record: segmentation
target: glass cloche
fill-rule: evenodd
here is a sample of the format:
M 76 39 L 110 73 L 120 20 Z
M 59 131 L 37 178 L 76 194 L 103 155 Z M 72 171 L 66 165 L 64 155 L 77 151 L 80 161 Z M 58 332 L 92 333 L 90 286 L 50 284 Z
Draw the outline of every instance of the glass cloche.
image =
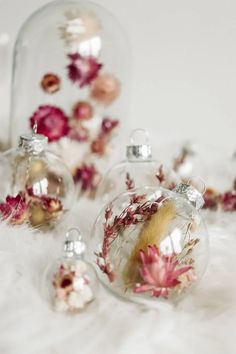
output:
M 205 271 L 208 259 L 208 235 L 203 221 L 198 210 L 203 206 L 204 202 L 202 195 L 199 191 L 190 185 L 181 183 L 172 192 L 162 187 L 148 187 L 121 194 L 102 210 L 94 225 L 91 242 L 91 253 L 95 262 L 98 266 L 98 275 L 103 284 L 116 295 L 135 302 L 157 304 L 158 300 L 164 300 L 176 301 L 199 281 Z
M 114 16 L 100 6 L 83 0 L 56 0 L 39 9 L 28 18 L 20 30 L 15 46 L 13 69 L 11 124 L 10 133 L 12 146 L 17 143 L 19 132 L 32 130 L 37 122 L 37 133 L 48 136 L 50 148 L 59 155 L 71 170 L 75 180 L 85 193 L 88 188 L 94 190 L 98 180 L 97 176 L 105 169 L 102 165 L 104 160 L 108 160 L 109 151 L 111 151 L 113 139 L 119 129 L 127 119 L 126 115 L 129 95 L 130 53 L 129 43 L 122 28 Z M 84 183 L 83 176 L 88 169 L 91 175 L 89 183 Z
M 101 198 L 105 204 L 126 190 L 130 190 L 146 186 L 155 186 L 161 184 L 170 189 L 174 187 L 179 181 L 177 174 L 173 170 L 169 169 L 153 157 L 152 152 L 152 147 L 149 141 L 149 133 L 143 129 L 135 129 L 130 136 L 130 142 L 126 147 L 126 159 L 115 165 L 108 171 L 98 186 L 97 194 L 98 198 Z
M 4 170 L 4 177 L 2 180 L 0 191 L 0 215 L 3 220 L 7 220 L 12 225 L 27 224 L 38 229 L 47 230 L 53 228 L 65 218 L 72 206 L 74 197 L 74 183 L 70 172 L 62 161 L 54 154 L 47 151 L 47 139 L 45 136 L 36 134 L 28 135 L 21 135 L 18 149 L 9 150 L 3 154 L 1 170 Z

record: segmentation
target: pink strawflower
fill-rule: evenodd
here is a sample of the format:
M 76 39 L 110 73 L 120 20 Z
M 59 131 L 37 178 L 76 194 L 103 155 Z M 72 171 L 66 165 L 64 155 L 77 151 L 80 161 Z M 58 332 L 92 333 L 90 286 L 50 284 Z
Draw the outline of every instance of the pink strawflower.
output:
M 112 104 L 120 94 L 121 84 L 119 80 L 112 74 L 107 73 L 103 73 L 98 76 L 92 83 L 91 88 L 91 97 L 95 100 L 100 104 L 106 106 L 108 106 Z
M 71 127 L 68 133 L 68 137 L 69 137 L 73 140 L 75 140 L 81 142 L 87 141 L 89 137 L 89 130 L 81 125 L 76 125 Z
M 224 193 L 221 198 L 221 201 L 222 207 L 224 211 L 236 211 L 236 191 L 231 191 Z
M 96 58 L 92 57 L 93 56 L 88 57 L 84 57 L 79 54 L 80 53 L 76 53 L 74 54 L 69 54 L 68 57 L 69 58 L 71 62 L 70 63 L 67 67 L 68 71 L 68 76 L 71 81 L 75 83 L 78 83 L 81 88 L 85 86 L 90 84 L 97 76 L 99 72 L 102 67 L 102 64 L 97 62 Z
M 30 119 L 31 129 L 37 122 L 37 133 L 42 134 L 48 137 L 49 142 L 58 140 L 62 137 L 67 135 L 68 131 L 69 131 L 68 118 L 65 114 L 61 109 L 54 106 L 48 105 L 43 105 L 45 106 L 40 106 Z
M 119 124 L 119 121 L 117 120 L 112 119 L 108 118 L 104 118 L 102 122 L 101 129 L 101 134 L 102 134 L 106 135 L 111 133 Z
M 25 221 L 26 221 L 28 217 L 29 204 L 30 203 L 26 202 L 25 196 L 21 191 L 19 194 L 14 197 L 9 195 L 6 198 L 6 202 L 0 204 L 0 211 L 4 220 L 9 219 L 10 223 L 15 224 L 21 224 Z
M 193 267 L 189 266 L 182 266 L 176 259 L 175 254 L 170 255 L 166 256 L 161 254 L 159 250 L 155 245 L 151 246 L 149 244 L 147 253 L 140 249 L 140 259 L 142 263 L 140 270 L 140 275 L 143 281 L 141 284 L 137 284 L 134 290 L 135 293 L 139 293 L 150 292 L 151 296 L 156 297 L 160 297 L 167 298 L 169 294 L 169 290 L 175 287 L 181 283 L 179 279 L 180 275 L 189 271 Z
M 81 185 L 81 189 L 84 191 L 96 188 L 98 179 L 98 173 L 94 165 L 93 164 L 89 165 L 83 164 L 81 167 L 77 168 L 76 172 L 75 170 L 74 178 L 75 182 L 79 182 Z

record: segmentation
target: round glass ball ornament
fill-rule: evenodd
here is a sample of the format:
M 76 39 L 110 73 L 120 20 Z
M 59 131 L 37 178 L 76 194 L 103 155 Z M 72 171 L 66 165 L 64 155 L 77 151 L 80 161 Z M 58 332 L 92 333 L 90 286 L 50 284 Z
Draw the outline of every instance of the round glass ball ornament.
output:
M 98 177 L 104 169 L 102 161 L 107 161 L 118 131 L 126 120 L 129 93 L 130 53 L 129 43 L 123 30 L 116 18 L 100 6 L 83 0 L 60 0 L 51 2 L 34 13 L 27 19 L 19 32 L 15 47 L 13 69 L 11 125 L 10 132 L 12 146 L 17 143 L 19 132 L 32 130 L 37 122 L 37 133 L 47 135 L 49 142 L 49 147 L 60 156 L 72 172 L 75 180 L 83 192 L 96 189 Z M 90 173 L 90 179 L 86 178 L 88 169 Z M 32 95 L 29 101 L 29 91 Z
M 5 187 L 0 189 L 0 214 L 2 219 L 6 220 L 12 225 L 16 225 L 26 223 L 33 227 L 41 229 L 45 231 L 55 227 L 59 222 L 63 221 L 72 206 L 74 197 L 74 184 L 71 173 L 60 159 L 54 154 L 47 151 L 47 137 L 37 134 L 21 135 L 18 148 L 9 150 L 3 154 L 4 168 L 5 174 L 1 184 Z
M 151 186 L 155 187 L 159 184 L 171 189 L 180 181 L 177 175 L 173 170 L 169 169 L 153 157 L 152 152 L 152 147 L 149 141 L 149 135 L 147 131 L 143 129 L 135 129 L 130 136 L 130 142 L 126 147 L 126 159 L 115 165 L 110 169 L 98 185 L 97 196 L 102 199 L 105 204 L 126 190 L 131 190 L 146 186 Z
M 43 295 L 49 302 L 54 310 L 60 312 L 64 312 L 72 314 L 76 314 L 86 310 L 89 305 L 95 301 L 98 289 L 98 282 L 95 270 L 85 259 L 86 245 L 83 241 L 79 229 L 70 229 L 67 233 L 62 257 L 58 259 L 47 268 L 43 277 L 42 288 Z
M 187 184 L 180 184 L 172 191 L 161 187 L 157 188 L 149 187 L 139 189 L 121 194 L 102 210 L 95 223 L 92 234 L 91 247 L 95 261 L 98 266 L 98 275 L 103 284 L 116 295 L 135 302 L 156 305 L 158 300 L 169 300 L 175 302 L 200 280 L 205 271 L 208 259 L 208 234 L 198 210 L 203 206 L 204 201 L 201 193 L 193 187 Z

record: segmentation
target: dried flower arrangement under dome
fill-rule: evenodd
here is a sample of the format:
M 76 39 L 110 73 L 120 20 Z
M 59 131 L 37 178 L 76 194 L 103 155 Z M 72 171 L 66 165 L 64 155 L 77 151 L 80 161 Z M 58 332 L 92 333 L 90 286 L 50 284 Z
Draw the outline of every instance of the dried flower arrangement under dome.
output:
M 204 202 L 201 193 L 191 186 L 186 184 L 180 184 L 172 192 L 161 187 L 157 188 L 148 187 L 124 193 L 115 199 L 102 210 L 94 226 L 91 243 L 91 251 L 98 268 L 98 275 L 102 282 L 115 294 L 136 302 L 155 302 L 160 299 L 175 301 L 190 288 L 199 281 L 205 270 L 208 259 L 208 239 L 207 232 L 198 210 L 202 207 Z
M 93 197 L 102 173 L 109 160 L 109 155 L 115 142 L 114 138 L 126 119 L 126 109 L 127 105 L 130 65 L 130 58 L 129 45 L 121 27 L 115 18 L 100 6 L 83 0 L 69 1 L 53 1 L 40 9 L 27 20 L 20 30 L 15 47 L 12 91 L 11 134 L 11 141 L 12 145 L 16 144 L 20 132 L 30 130 L 37 124 L 37 133 L 47 136 L 50 148 L 60 156 L 70 169 L 81 193 Z
M 193 175 L 198 175 L 203 178 L 207 186 L 204 195 L 205 204 L 203 208 L 215 211 L 216 210 L 220 210 L 226 212 L 231 212 L 236 211 L 236 153 L 231 158 L 227 158 L 218 148 L 213 149 L 209 147 L 205 149 L 204 154 L 198 145 L 188 142 L 183 145 L 181 151 L 173 160 L 173 168 L 184 183 Z
M 0 161 L 1 165 L 1 170 L 5 172 L 2 180 L 0 192 L 0 216 L 2 220 L 6 220 L 10 225 L 14 225 L 27 224 L 38 229 L 47 230 L 56 227 L 65 217 L 68 213 L 72 205 L 74 197 L 74 184 L 71 173 L 60 159 L 52 153 L 47 151 L 47 137 L 36 134 L 30 135 L 21 135 L 18 149 L 12 149 L 4 153 Z

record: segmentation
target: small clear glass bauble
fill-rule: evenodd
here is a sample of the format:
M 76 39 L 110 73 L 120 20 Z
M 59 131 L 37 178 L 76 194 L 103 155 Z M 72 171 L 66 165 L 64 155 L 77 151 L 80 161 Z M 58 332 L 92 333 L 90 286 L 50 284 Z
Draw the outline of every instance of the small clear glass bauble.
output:
M 148 187 L 121 194 L 102 210 L 94 225 L 91 242 L 91 252 L 93 253 L 94 261 L 98 266 L 98 275 L 103 284 L 116 295 L 135 302 L 144 303 L 149 303 L 155 306 L 158 300 L 169 300 L 175 302 L 198 282 L 203 275 L 207 265 L 208 257 L 208 235 L 203 221 L 198 211 L 203 205 L 204 201 L 200 192 L 188 184 L 180 184 L 172 191 L 160 187 L 158 188 Z
M 47 230 L 53 228 L 63 221 L 70 210 L 72 206 L 74 198 L 74 184 L 72 176 L 70 172 L 61 160 L 54 154 L 47 151 L 47 137 L 36 134 L 20 136 L 19 148 L 9 150 L 3 154 L 3 168 L 5 174 L 1 184 L 0 193 L 0 212 L 2 219 L 6 220 L 12 225 L 27 224 L 38 229 Z
M 56 0 L 42 7 L 27 19 L 19 32 L 15 46 L 13 65 L 13 79 L 12 88 L 10 136 L 12 146 L 16 144 L 20 131 L 31 131 L 37 122 L 37 133 L 48 136 L 50 149 L 58 154 L 67 165 L 73 174 L 75 180 L 83 191 L 96 188 L 97 176 L 103 172 L 103 161 L 107 161 L 114 142 L 114 138 L 127 120 L 127 110 L 129 93 L 130 73 L 130 50 L 129 43 L 123 30 L 116 18 L 99 5 L 82 0 Z M 32 97 L 29 101 L 29 91 Z
M 62 257 L 49 265 L 44 274 L 42 282 L 42 292 L 44 297 L 50 304 L 55 311 L 76 314 L 86 310 L 89 305 L 93 303 L 96 298 L 99 284 L 97 278 L 96 273 L 92 265 L 85 260 L 86 245 L 82 239 L 79 230 L 75 229 L 70 229 L 67 233 Z
M 160 184 L 167 188 L 171 188 L 179 182 L 179 178 L 175 172 L 162 164 L 152 156 L 152 147 L 149 141 L 149 135 L 147 131 L 142 129 L 135 129 L 130 136 L 130 143 L 126 147 L 126 159 L 115 165 L 109 170 L 100 183 L 98 187 L 97 196 L 102 199 L 105 204 L 126 190 L 148 186 L 157 186 Z

